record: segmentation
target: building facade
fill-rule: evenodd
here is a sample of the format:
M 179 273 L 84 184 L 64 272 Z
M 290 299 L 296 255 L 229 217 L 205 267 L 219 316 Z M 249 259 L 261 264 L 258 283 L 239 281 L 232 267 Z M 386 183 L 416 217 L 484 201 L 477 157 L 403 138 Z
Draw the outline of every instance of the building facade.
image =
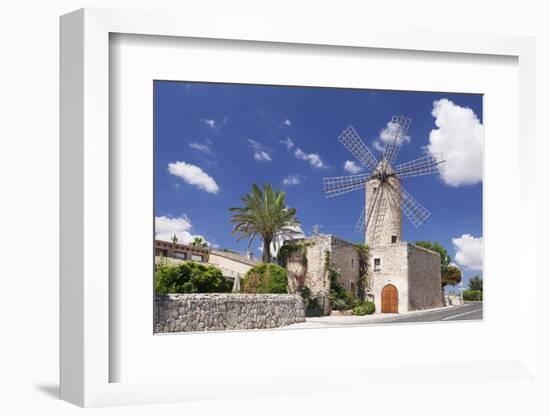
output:
M 392 243 L 390 238 L 390 243 L 369 248 L 365 297 L 375 303 L 377 313 L 401 313 L 416 310 L 430 309 L 442 306 L 440 264 L 439 254 L 407 242 L 397 241 Z M 327 265 L 327 258 L 339 275 L 339 283 L 359 297 L 361 271 L 359 267 L 360 254 L 353 244 L 332 235 L 321 235 L 303 239 L 286 241 L 284 245 L 293 247 L 285 261 L 285 266 L 289 273 L 289 293 L 296 293 L 301 285 L 309 288 L 312 297 L 317 299 L 325 314 L 330 314 L 330 283 Z
M 164 257 L 182 260 L 190 260 L 198 262 L 209 262 L 210 250 L 208 247 L 193 246 L 157 240 L 155 240 L 155 257 Z

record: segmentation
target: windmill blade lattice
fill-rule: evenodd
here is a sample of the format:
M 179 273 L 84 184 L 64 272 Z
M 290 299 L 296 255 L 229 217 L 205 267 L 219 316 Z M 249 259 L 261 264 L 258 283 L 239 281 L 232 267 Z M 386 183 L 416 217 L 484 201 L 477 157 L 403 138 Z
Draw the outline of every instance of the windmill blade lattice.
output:
M 359 217 L 355 227 L 355 231 L 359 233 L 363 233 L 366 229 L 366 210 L 367 209 L 363 208 L 362 212 Z
M 403 212 L 414 226 L 417 227 L 424 223 L 431 214 L 426 208 L 411 195 L 402 187 L 399 191 L 392 185 L 389 182 L 388 184 L 391 190 L 393 200 L 400 204 Z
M 354 175 L 334 177 L 323 178 L 323 187 L 326 197 L 332 197 L 340 195 L 349 192 L 353 191 L 360 188 L 364 188 L 371 175 L 367 174 L 357 174 L 359 175 Z
M 385 160 L 386 167 L 392 164 L 396 157 L 398 153 L 402 143 L 407 133 L 411 123 L 412 119 L 401 116 L 392 116 L 391 122 L 395 129 L 395 134 L 394 139 L 386 143 L 386 145 L 383 156 L 383 160 Z
M 440 154 L 437 155 L 427 155 L 417 159 L 399 165 L 395 167 L 395 171 L 399 178 L 403 178 L 410 177 L 427 175 L 439 172 L 439 165 L 444 162 Z
M 371 171 L 375 169 L 378 163 L 378 162 L 371 152 L 352 126 L 348 126 L 342 133 L 339 137 L 339 141 L 363 164 Z

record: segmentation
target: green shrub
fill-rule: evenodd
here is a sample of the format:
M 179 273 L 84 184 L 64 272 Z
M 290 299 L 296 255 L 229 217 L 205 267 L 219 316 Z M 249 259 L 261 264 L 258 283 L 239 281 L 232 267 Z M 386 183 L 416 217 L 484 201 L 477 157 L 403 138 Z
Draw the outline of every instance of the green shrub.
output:
M 194 262 L 183 262 L 178 264 L 170 264 L 162 263 L 158 265 L 155 271 L 155 289 L 157 294 L 180 293 L 221 293 L 230 292 L 232 288 L 230 283 L 223 276 L 221 271 L 217 268 L 213 266 Z
M 478 290 L 464 290 L 463 293 L 463 300 L 466 301 L 481 301 L 483 300 L 483 296 L 482 291 Z
M 370 301 L 366 301 L 361 304 L 353 308 L 353 315 L 357 315 L 360 316 L 373 314 L 375 311 L 375 304 Z
M 275 264 L 267 263 L 260 263 L 252 268 L 247 272 L 242 280 L 242 292 L 247 293 L 287 293 L 287 273 L 285 269 Z

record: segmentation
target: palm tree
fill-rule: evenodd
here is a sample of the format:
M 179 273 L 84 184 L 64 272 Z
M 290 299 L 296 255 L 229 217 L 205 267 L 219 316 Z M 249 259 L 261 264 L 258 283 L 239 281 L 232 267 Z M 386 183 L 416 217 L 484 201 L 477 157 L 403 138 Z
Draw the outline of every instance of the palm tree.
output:
M 242 207 L 229 208 L 234 213 L 230 222 L 235 224 L 232 234 L 237 236 L 238 241 L 248 237 L 248 250 L 256 237 L 260 236 L 263 241 L 262 261 L 268 263 L 271 261 L 271 252 L 270 247 L 272 242 L 281 238 L 288 238 L 297 233 L 296 228 L 299 222 L 296 218 L 296 208 L 287 208 L 285 200 L 285 193 L 273 190 L 270 184 L 263 185 L 263 190 L 259 188 L 256 184 L 253 184 L 251 192 L 241 197 Z
M 196 236 L 190 244 L 191 246 L 200 247 L 207 247 L 208 245 L 206 241 L 201 237 L 200 236 Z

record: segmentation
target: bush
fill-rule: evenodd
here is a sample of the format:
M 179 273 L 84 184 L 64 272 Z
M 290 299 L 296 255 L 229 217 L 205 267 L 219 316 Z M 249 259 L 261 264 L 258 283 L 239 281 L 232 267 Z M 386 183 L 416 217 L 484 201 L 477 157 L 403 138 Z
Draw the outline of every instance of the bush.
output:
M 247 272 L 242 280 L 242 292 L 247 293 L 269 293 L 273 294 L 278 293 L 287 293 L 287 273 L 285 269 L 275 264 L 267 263 L 260 263 L 252 268 Z
M 370 301 L 366 301 L 361 304 L 353 308 L 353 315 L 357 315 L 360 316 L 373 314 L 375 311 L 375 304 Z
M 464 290 L 463 293 L 463 300 L 466 301 L 482 301 L 483 299 L 482 291 L 478 290 Z
M 162 264 L 158 265 L 155 271 L 155 289 L 157 294 L 180 293 L 223 293 L 230 292 L 232 288 L 230 283 L 223 276 L 221 271 L 217 267 L 194 262 L 183 262 L 178 264 Z

